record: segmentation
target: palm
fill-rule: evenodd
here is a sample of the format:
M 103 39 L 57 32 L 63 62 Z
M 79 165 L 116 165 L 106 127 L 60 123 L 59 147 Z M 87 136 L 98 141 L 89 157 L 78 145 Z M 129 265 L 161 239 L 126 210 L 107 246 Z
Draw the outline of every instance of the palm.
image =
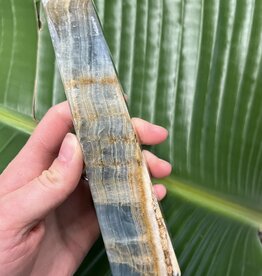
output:
M 77 268 L 96 239 L 99 233 L 99 229 L 88 185 L 84 181 L 80 181 L 79 185 L 69 198 L 58 208 L 47 217 L 45 222 L 46 228 L 46 233 L 40 249 L 40 254 L 39 254 L 35 265 L 36 271 L 48 269 L 48 273 L 57 272 L 59 267 L 63 271 L 73 273 Z M 55 264 L 53 264 L 53 260 L 55 260 Z M 55 267 L 52 269 L 52 264 Z
M 99 234 L 99 229 L 88 185 L 82 179 L 78 185 L 83 167 L 83 158 L 80 147 L 75 136 L 71 134 L 66 134 L 72 127 L 71 114 L 67 103 L 63 103 L 51 109 L 39 124 L 37 128 L 23 149 L 0 176 L 1 181 L 0 198 L 0 275 L 72 275 L 79 265 Z M 141 144 L 155 145 L 165 140 L 167 133 L 163 128 L 152 125 L 136 118 L 133 122 Z M 171 168 L 168 163 L 145 151 L 145 158 L 152 176 L 158 178 L 164 177 L 170 174 Z M 155 186 L 155 190 L 159 199 L 163 198 L 165 194 L 164 186 Z

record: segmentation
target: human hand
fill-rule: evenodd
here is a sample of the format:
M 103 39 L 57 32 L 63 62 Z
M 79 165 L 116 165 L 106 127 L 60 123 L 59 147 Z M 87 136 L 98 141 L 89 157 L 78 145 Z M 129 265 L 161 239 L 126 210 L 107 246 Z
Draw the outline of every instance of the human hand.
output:
M 39 124 L 26 144 L 17 156 L 0 176 L 0 275 L 69 275 L 73 274 L 99 235 L 99 229 L 89 189 L 85 180 L 81 179 L 83 167 L 83 158 L 81 150 L 76 138 L 73 134 L 68 133 L 72 127 L 72 118 L 67 102 L 52 107 Z M 161 127 L 155 126 L 140 119 L 132 119 L 133 123 L 141 143 L 150 145 L 157 144 L 165 140 L 167 136 L 167 131 Z M 169 175 L 171 171 L 170 164 L 145 151 L 144 153 L 151 175 L 157 178 Z M 160 201 L 165 195 L 166 191 L 163 185 L 155 185 L 154 190 Z

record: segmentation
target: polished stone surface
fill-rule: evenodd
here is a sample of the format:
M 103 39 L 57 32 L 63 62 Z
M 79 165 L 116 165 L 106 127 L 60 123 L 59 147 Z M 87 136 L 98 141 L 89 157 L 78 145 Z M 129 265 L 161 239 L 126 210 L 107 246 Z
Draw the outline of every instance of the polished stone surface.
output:
M 102 234 L 113 275 L 180 275 L 179 269 L 172 245 L 156 199 L 152 191 L 151 181 L 135 133 L 133 129 L 120 85 L 98 20 L 92 2 L 88 0 L 43 0 L 48 20 L 51 35 L 58 63 L 68 100 L 73 114 L 75 130 L 83 150 L 86 166 L 86 172 L 89 182 Z

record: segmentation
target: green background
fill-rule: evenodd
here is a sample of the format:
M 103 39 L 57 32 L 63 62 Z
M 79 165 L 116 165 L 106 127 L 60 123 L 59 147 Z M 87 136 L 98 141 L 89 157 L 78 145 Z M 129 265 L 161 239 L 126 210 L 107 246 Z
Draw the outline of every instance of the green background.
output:
M 160 157 L 170 161 L 173 166 L 172 175 L 163 181 L 170 191 L 162 206 L 182 271 L 182 275 L 262 275 L 262 249 L 258 234 L 262 226 L 262 57 L 262 0 L 106 0 L 96 0 L 96 5 L 121 83 L 129 97 L 129 108 L 132 116 L 137 116 L 166 127 L 170 133 L 167 142 L 151 149 Z M 0 172 L 4 169 L 27 140 L 29 135 L 50 106 L 65 99 L 64 93 L 54 59 L 54 55 L 43 12 L 38 1 L 28 0 L 0 0 Z M 110 273 L 101 239 L 92 250 L 77 274 L 82 275 L 105 275 Z

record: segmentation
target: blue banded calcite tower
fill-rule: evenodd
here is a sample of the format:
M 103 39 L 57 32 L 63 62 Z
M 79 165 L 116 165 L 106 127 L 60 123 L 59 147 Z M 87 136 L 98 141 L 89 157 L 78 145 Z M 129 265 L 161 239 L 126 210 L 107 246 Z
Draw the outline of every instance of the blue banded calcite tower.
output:
M 152 191 L 151 180 L 134 131 L 119 82 L 111 58 L 110 53 L 102 32 L 92 1 L 88 0 L 42 0 L 45 10 L 59 68 L 67 97 L 73 116 L 75 130 L 83 151 L 86 167 L 86 171 L 103 239 L 113 275 L 181 275 L 172 245 L 157 201 Z

